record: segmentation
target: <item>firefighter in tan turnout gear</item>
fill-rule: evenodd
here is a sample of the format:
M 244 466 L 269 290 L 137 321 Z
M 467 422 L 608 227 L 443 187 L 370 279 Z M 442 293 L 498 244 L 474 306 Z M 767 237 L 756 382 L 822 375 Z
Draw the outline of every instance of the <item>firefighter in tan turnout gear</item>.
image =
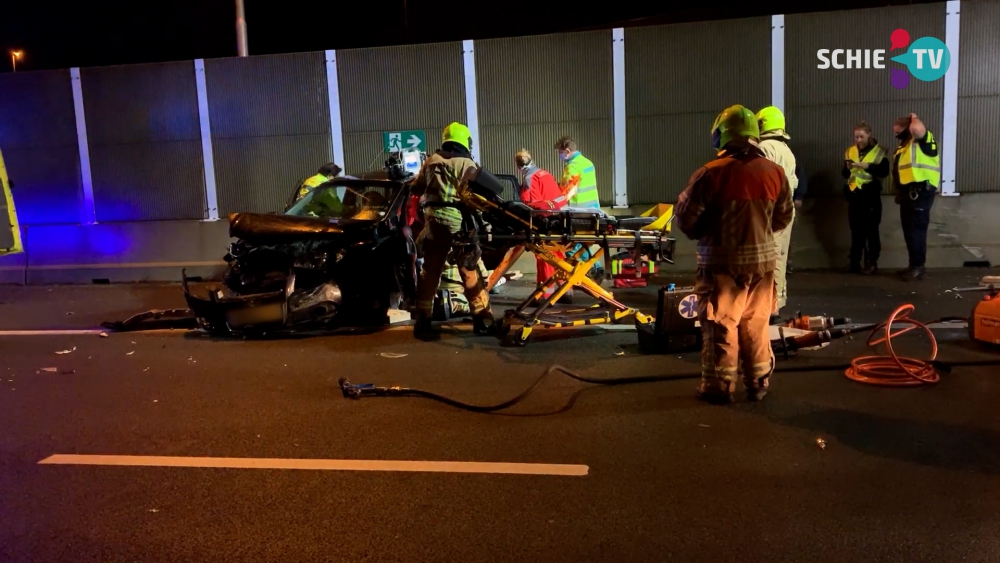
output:
M 769 318 L 775 304 L 774 279 L 777 257 L 775 234 L 788 226 L 793 216 L 793 204 L 789 182 L 782 168 L 768 159 L 758 145 L 760 134 L 756 116 L 747 108 L 737 105 L 725 110 L 717 117 L 712 129 L 713 145 L 719 156 L 695 171 L 677 202 L 676 219 L 679 229 L 690 238 L 698 240 L 698 269 L 696 287 L 699 317 L 703 335 L 701 385 L 698 390 L 699 398 L 714 403 L 733 402 L 737 376 L 741 367 L 748 400 L 760 400 L 767 391 L 775 363 L 768 332 Z
M 414 335 L 421 340 L 433 340 L 439 336 L 432 324 L 434 298 L 450 254 L 458 267 L 464 290 L 473 315 L 474 331 L 478 334 L 491 334 L 495 324 L 484 282 L 478 271 L 479 256 L 474 249 L 456 248 L 456 237 L 462 230 L 467 212 L 461 205 L 458 192 L 462 179 L 467 180 L 480 169 L 471 156 L 472 139 L 468 127 L 458 123 L 452 123 L 443 130 L 442 147 L 425 161 L 413 184 L 413 194 L 425 196 L 426 206 L 424 227 L 417 240 L 423 255 L 423 266 L 417 284 L 416 322 L 414 326 Z

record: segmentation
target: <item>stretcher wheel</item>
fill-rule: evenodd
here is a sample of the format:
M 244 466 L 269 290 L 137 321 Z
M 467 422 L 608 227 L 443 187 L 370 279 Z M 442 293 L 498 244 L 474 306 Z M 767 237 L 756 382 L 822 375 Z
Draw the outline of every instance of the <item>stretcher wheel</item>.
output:
M 530 337 L 530 328 L 526 327 L 521 327 L 515 334 L 513 339 L 515 344 L 520 347 L 523 347 L 527 345 Z

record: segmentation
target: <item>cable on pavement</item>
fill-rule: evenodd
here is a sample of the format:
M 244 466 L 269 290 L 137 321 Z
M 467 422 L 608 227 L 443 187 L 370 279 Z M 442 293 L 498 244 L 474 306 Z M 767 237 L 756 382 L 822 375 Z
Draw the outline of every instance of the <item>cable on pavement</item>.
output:
M 889 387 L 909 387 L 933 384 L 941 381 L 936 364 L 938 345 L 935 337 L 928 325 L 909 317 L 915 308 L 912 304 L 903 304 L 893 311 L 887 320 L 874 328 L 867 339 L 868 346 L 873 347 L 884 344 L 889 355 L 861 356 L 853 359 L 845 374 L 849 379 L 866 384 Z M 927 335 L 931 345 L 931 352 L 928 359 L 922 360 L 898 355 L 893 348 L 892 341 L 895 337 L 920 328 Z M 910 325 L 893 333 L 892 328 L 895 323 Z M 876 338 L 883 328 L 884 336 Z

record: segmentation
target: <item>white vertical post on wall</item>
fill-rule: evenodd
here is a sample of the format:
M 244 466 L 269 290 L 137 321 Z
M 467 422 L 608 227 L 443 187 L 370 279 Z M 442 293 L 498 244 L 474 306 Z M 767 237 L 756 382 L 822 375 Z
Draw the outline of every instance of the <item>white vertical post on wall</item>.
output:
M 467 124 L 473 140 L 472 157 L 476 162 L 480 162 L 480 144 L 476 79 L 474 40 L 463 40 L 463 60 L 465 83 L 465 95 L 467 115 Z
M 950 65 L 944 78 L 944 96 L 943 127 L 940 146 L 943 151 L 941 161 L 942 171 L 940 191 L 943 196 L 959 196 L 956 184 L 958 116 L 959 82 L 960 0 L 946 1 L 946 19 L 945 42 L 950 55 Z
M 613 112 L 614 150 L 614 208 L 628 208 L 627 187 L 627 121 L 625 87 L 625 36 L 623 28 L 614 28 L 612 32 L 613 46 Z
M 784 105 L 785 91 L 785 53 L 784 14 L 780 15 L 772 15 L 771 52 L 771 104 L 783 112 L 787 111 Z
M 344 143 L 339 91 L 339 81 L 335 50 L 325 50 L 325 56 L 331 131 L 332 142 L 333 162 L 346 170 L 344 155 Z
M 215 221 L 219 219 L 219 214 L 213 152 L 205 68 L 203 59 L 196 59 L 194 63 L 201 138 L 203 155 L 206 205 L 206 220 Z
M 77 133 L 83 196 L 82 207 L 80 211 L 80 224 L 91 225 L 96 223 L 96 214 L 89 151 L 80 70 L 79 68 L 71 68 L 70 72 Z

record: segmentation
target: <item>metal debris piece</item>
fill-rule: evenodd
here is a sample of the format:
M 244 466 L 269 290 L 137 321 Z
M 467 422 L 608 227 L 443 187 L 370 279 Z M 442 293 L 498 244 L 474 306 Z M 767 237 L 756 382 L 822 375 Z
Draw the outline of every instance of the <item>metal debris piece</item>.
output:
M 71 316 L 75 314 L 74 312 L 66 312 L 67 316 Z
M 624 356 L 625 354 L 624 350 L 619 350 L 615 352 L 616 357 L 617 356 Z
M 404 354 L 388 352 L 382 352 L 379 356 L 392 359 L 396 359 L 405 357 L 409 354 Z
M 826 440 L 821 437 L 820 437 L 816 439 L 816 443 L 819 448 L 822 449 L 826 449 L 827 445 Z
M 145 372 L 149 371 L 150 368 L 148 367 L 144 369 L 143 372 Z
M 129 352 L 125 355 L 129 356 L 133 355 L 135 352 L 134 350 Z
M 41 371 L 52 373 L 54 373 L 58 372 L 58 368 L 52 367 L 44 367 L 46 368 L 41 368 Z
M 74 351 L 76 349 L 75 348 L 71 350 L 69 349 L 57 351 L 56 350 L 55 354 L 60 355 L 68 354 Z
M 158 403 L 158 400 L 154 399 L 153 402 L 154 403 Z
M 160 512 L 160 510 L 155 508 L 152 508 L 148 509 L 148 512 L 152 513 L 156 513 Z
M 702 428 L 711 428 L 711 426 L 706 424 L 700 423 L 697 425 Z
M 99 337 L 104 338 L 108 338 L 109 336 L 107 332 L 101 332 L 99 335 Z

